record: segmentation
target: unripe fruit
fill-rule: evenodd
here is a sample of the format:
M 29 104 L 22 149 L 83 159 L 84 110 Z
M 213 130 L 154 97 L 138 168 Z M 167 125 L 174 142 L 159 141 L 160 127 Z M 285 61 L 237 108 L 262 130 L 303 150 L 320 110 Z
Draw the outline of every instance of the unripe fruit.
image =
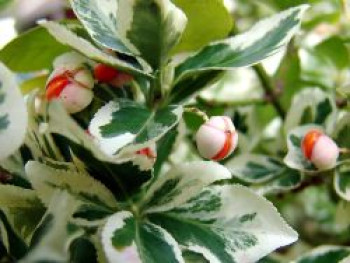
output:
M 339 149 L 335 142 L 329 137 L 322 132 L 318 130 L 310 130 L 304 137 L 301 147 L 303 153 L 305 158 L 311 162 L 314 166 L 320 170 L 326 170 L 335 167 L 337 159 L 339 155 Z
M 47 100 L 59 99 L 63 104 L 67 111 L 72 114 L 79 112 L 86 108 L 91 102 L 93 98 L 93 94 L 92 90 L 94 86 L 94 81 L 90 72 L 86 68 L 82 67 L 68 70 L 66 66 L 55 70 L 51 75 L 48 82 L 46 92 L 46 96 Z
M 150 159 L 156 159 L 157 154 L 156 153 L 155 149 L 154 149 L 150 147 L 146 148 L 140 150 L 136 152 L 136 154 L 144 156 Z
M 97 64 L 94 69 L 94 76 L 99 82 L 108 83 L 112 82 L 118 75 L 119 73 L 119 71 L 111 67 L 104 64 Z
M 218 161 L 223 159 L 229 156 L 235 149 L 237 145 L 238 141 L 238 135 L 232 122 L 231 119 L 225 116 L 216 116 L 210 118 L 210 120 L 203 124 L 199 129 L 196 135 L 196 141 L 198 150 L 201 156 L 207 159 Z
M 131 81 L 132 80 L 132 76 L 126 73 L 120 71 L 107 65 L 103 64 L 97 64 L 94 69 L 94 76 L 99 82 L 111 84 L 115 86 L 121 86 Z

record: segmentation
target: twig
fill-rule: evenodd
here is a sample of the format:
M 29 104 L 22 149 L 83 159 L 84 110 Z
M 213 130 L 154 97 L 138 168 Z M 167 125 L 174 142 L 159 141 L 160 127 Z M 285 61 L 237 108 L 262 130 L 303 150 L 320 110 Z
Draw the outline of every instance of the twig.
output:
M 257 65 L 253 66 L 253 68 L 259 78 L 259 79 L 268 99 L 270 100 L 276 111 L 281 118 L 284 119 L 286 114 L 283 108 L 278 99 L 278 97 L 275 92 L 272 82 L 266 71 L 260 63 L 259 65 Z
M 185 112 L 192 113 L 198 116 L 203 119 L 204 123 L 205 122 L 209 121 L 209 118 L 206 113 L 202 111 L 197 108 L 193 107 L 186 107 L 184 110 Z
M 197 102 L 208 107 L 221 107 L 226 108 L 237 107 L 248 106 L 254 104 L 264 104 L 267 102 L 266 99 L 260 98 L 256 98 L 244 100 L 236 101 L 229 101 L 225 102 L 216 100 L 209 100 L 199 96 L 197 98 Z

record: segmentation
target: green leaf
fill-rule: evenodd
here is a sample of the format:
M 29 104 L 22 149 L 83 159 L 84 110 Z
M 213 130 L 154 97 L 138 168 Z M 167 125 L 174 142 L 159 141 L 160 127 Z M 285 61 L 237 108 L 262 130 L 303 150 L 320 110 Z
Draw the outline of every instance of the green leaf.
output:
M 159 262 L 180 263 L 184 262 L 182 257 L 180 248 L 172 236 L 160 227 L 149 222 L 139 222 L 130 212 L 122 211 L 110 217 L 107 222 L 102 231 L 102 242 L 105 255 L 109 262 L 134 262 L 155 263 Z
M 1 185 L 0 183 L 0 207 L 5 208 L 5 207 L 10 208 L 29 208 L 37 206 L 41 206 L 40 202 L 37 197 L 35 191 L 15 186 L 9 185 Z
M 156 162 L 154 165 L 154 174 L 156 178 L 159 174 L 163 165 L 168 159 L 172 152 L 176 142 L 177 137 L 179 134 L 178 127 L 175 127 L 167 133 L 162 139 L 158 141 L 157 146 L 157 157 Z
M 315 48 L 317 55 L 325 58 L 331 61 L 336 68 L 340 70 L 346 68 L 347 68 L 350 62 L 350 57 L 349 52 L 344 42 L 340 37 L 336 36 L 333 36 L 325 40 L 316 46 Z
M 18 72 L 29 72 L 42 70 L 51 68 L 53 60 L 58 56 L 66 52 L 70 51 L 70 48 L 59 43 L 42 27 L 37 27 L 20 35 L 2 49 L 0 51 L 0 60 L 12 70 Z
M 348 247 L 336 246 L 322 246 L 313 250 L 307 254 L 302 256 L 295 261 L 297 263 L 337 263 L 341 261 L 343 259 L 350 255 L 350 250 Z
M 199 194 L 184 204 L 166 212 L 149 214 L 150 221 L 161 226 L 169 232 L 181 246 L 188 250 L 201 254 L 210 262 L 255 262 L 280 247 L 291 244 L 297 240 L 297 233 L 288 226 L 281 217 L 271 203 L 242 186 L 214 186 L 206 188 Z
M 91 36 L 99 43 L 106 47 L 123 53 L 139 55 L 144 59 L 155 69 L 159 68 L 164 65 L 169 57 L 170 50 L 177 44 L 185 28 L 187 20 L 183 12 L 168 0 L 162 0 L 158 1 L 152 0 L 132 0 L 108 1 L 86 0 L 82 1 L 72 0 L 73 7 L 80 20 L 83 22 Z
M 217 181 L 230 178 L 231 176 L 228 170 L 223 166 L 214 162 L 197 161 L 177 165 L 164 175 L 157 178 L 150 186 L 142 200 L 141 207 L 146 208 L 146 213 L 155 212 L 166 211 L 185 203 L 186 201 L 199 194 L 203 188 Z
M 281 174 L 286 169 L 282 162 L 277 159 L 266 156 L 254 154 L 245 154 L 234 158 L 225 163 L 225 166 L 229 169 L 233 176 L 234 176 L 245 182 L 252 183 L 263 183 Z
M 323 128 L 321 126 L 313 125 L 305 125 L 293 129 L 288 133 L 287 138 L 288 153 L 284 159 L 284 163 L 289 167 L 300 171 L 309 172 L 317 172 L 321 171 L 316 168 L 311 162 L 304 157 L 301 147 L 302 141 L 307 132 L 313 129 L 320 130 L 318 131 L 323 131 Z
M 71 243 L 70 250 L 70 258 L 69 262 L 72 263 L 98 263 L 97 258 L 97 254 L 96 250 L 94 246 L 88 239 L 84 238 L 79 238 L 75 240 Z
M 5 159 L 15 152 L 22 144 L 25 138 L 28 118 L 24 101 L 20 92 L 14 75 L 0 62 L 0 143 L 1 147 L 0 156 L 0 160 Z
M 343 199 L 347 201 L 350 201 L 350 165 L 347 163 L 345 163 L 337 167 L 335 176 L 334 177 L 334 188 L 337 194 Z
M 245 33 L 219 42 L 216 42 L 206 47 L 196 54 L 186 60 L 177 67 L 175 75 L 177 80 L 194 75 L 206 70 L 227 70 L 235 68 L 249 66 L 260 62 L 268 57 L 281 51 L 299 29 L 301 17 L 307 8 L 306 4 L 285 11 L 264 20 L 258 23 Z
M 204 72 L 195 76 L 191 78 L 187 78 L 180 81 L 176 84 L 174 86 L 172 89 L 169 99 L 169 104 L 172 103 L 176 104 L 181 103 L 190 97 L 190 96 L 214 83 L 222 76 L 223 72 L 219 71 L 207 71 L 209 72 Z
M 117 68 L 121 70 L 132 74 L 146 76 L 150 77 L 151 76 L 147 73 L 124 61 L 106 53 L 105 53 L 97 48 L 88 41 L 80 37 L 66 27 L 57 23 L 53 22 L 45 22 L 40 25 L 48 30 L 48 32 L 59 42 L 70 47 L 85 56 L 91 59 L 108 65 Z
M 292 129 L 298 126 L 306 124 L 313 124 L 323 126 L 327 132 L 331 132 L 334 126 L 336 118 L 337 111 L 335 103 L 333 98 L 325 92 L 319 89 L 316 88 L 312 89 L 305 89 L 298 93 L 293 99 L 293 101 L 289 111 L 287 114 L 285 122 L 284 127 L 286 133 Z
M 190 1 L 186 0 L 173 0 L 174 4 L 183 10 L 188 19 L 188 23 L 179 44 L 175 48 L 174 52 L 192 51 L 196 50 L 216 40 L 224 39 L 232 29 L 233 25 L 233 20 L 229 11 L 224 4 L 224 0 L 194 0 Z
M 33 187 L 44 204 L 48 206 L 51 199 L 54 195 L 57 189 L 64 190 L 82 202 L 92 203 L 111 208 L 117 207 L 117 203 L 111 192 L 103 185 L 88 175 L 80 172 L 65 170 L 55 169 L 35 161 L 31 161 L 26 164 L 26 173 Z
M 350 113 L 345 113 L 337 122 L 332 136 L 337 144 L 340 148 L 346 148 L 350 149 Z
M 20 85 L 20 88 L 23 95 L 25 95 L 29 94 L 33 91 L 38 89 L 39 90 L 43 90 L 45 89 L 48 78 L 48 75 L 41 75 L 22 82 Z
M 120 100 L 118 101 L 110 102 L 98 111 L 90 123 L 89 130 L 92 135 L 98 142 L 102 150 L 109 155 L 115 155 L 119 150 L 128 145 L 130 146 L 124 151 L 134 152 L 147 146 L 148 145 L 157 141 L 161 138 L 178 123 L 182 114 L 182 107 L 171 106 L 155 111 L 150 110 L 144 106 L 135 102 L 126 100 Z

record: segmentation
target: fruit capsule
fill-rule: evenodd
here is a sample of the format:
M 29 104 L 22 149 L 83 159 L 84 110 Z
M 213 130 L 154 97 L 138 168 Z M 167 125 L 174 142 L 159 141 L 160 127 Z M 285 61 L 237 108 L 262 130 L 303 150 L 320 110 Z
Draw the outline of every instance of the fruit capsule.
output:
M 94 75 L 95 79 L 102 83 L 106 83 L 111 84 L 115 86 L 121 86 L 131 81 L 132 80 L 132 76 L 126 73 L 120 71 L 114 68 L 104 64 L 97 64 L 94 69 Z
M 336 164 L 339 153 L 339 149 L 335 142 L 321 131 L 317 130 L 311 130 L 307 132 L 302 141 L 301 147 L 304 157 L 308 160 L 315 165 L 315 167 L 321 170 L 325 170 L 334 168 Z
M 224 159 L 230 155 L 235 149 L 237 145 L 238 141 L 238 135 L 232 122 L 231 119 L 225 116 L 216 116 L 210 118 L 207 122 L 202 125 L 197 132 L 196 137 L 196 141 L 198 150 L 201 156 L 207 159 L 218 161 Z
M 93 98 L 93 94 L 92 89 L 94 86 L 94 81 L 90 72 L 86 68 L 80 67 L 75 69 L 69 70 L 63 67 L 55 70 L 51 75 L 48 82 L 46 89 L 46 99 L 50 101 L 50 100 L 57 99 L 61 101 L 68 112 L 72 114 L 79 112 L 86 108 L 91 102 Z

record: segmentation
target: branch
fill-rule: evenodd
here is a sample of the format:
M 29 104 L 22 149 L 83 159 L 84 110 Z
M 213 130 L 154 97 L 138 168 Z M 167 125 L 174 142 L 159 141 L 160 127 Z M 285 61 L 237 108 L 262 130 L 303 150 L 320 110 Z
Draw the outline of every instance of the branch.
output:
M 284 119 L 286 114 L 280 102 L 276 93 L 270 77 L 268 75 L 263 66 L 259 64 L 260 65 L 257 65 L 253 66 L 253 68 L 259 78 L 259 79 L 267 97 L 271 102 L 279 116 L 283 119 Z

